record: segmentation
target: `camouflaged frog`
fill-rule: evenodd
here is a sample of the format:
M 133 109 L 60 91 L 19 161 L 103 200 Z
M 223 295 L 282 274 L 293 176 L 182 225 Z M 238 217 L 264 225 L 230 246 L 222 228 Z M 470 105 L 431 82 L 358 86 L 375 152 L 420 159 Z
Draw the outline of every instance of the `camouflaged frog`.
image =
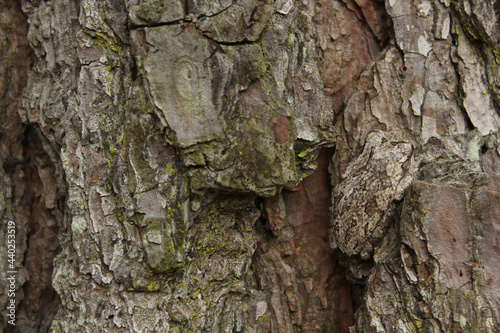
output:
M 338 248 L 348 256 L 359 255 L 364 259 L 368 259 L 389 226 L 396 207 L 396 201 L 401 200 L 405 190 L 414 178 L 419 164 L 414 160 L 412 144 L 398 131 L 388 132 L 375 131 L 368 134 L 363 151 L 358 157 L 349 164 L 340 181 L 333 189 L 332 196 L 331 215 L 329 235 L 332 248 Z

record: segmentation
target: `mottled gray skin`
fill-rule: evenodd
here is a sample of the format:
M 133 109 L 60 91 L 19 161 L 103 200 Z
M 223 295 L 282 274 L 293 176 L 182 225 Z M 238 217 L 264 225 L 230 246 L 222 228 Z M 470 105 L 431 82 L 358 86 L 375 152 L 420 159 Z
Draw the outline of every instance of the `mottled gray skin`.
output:
M 498 232 L 492 230 L 497 225 L 500 202 L 498 195 L 500 181 L 499 176 L 478 171 L 475 164 L 464 160 L 450 152 L 440 141 L 434 140 L 424 147 L 422 168 L 417 178 L 407 190 L 399 211 L 395 215 L 396 222 L 386 234 L 374 253 L 374 265 L 368 276 L 370 283 L 365 294 L 366 301 L 358 311 L 356 332 L 379 331 L 413 332 L 419 330 L 433 332 L 460 332 L 465 331 L 488 332 L 498 332 L 499 306 L 498 290 L 493 290 L 498 284 L 498 264 L 493 254 L 498 246 Z
M 359 255 L 364 259 L 368 259 L 372 256 L 373 247 L 376 246 L 391 224 L 396 207 L 396 202 L 403 198 L 404 192 L 414 178 L 418 168 L 418 164 L 413 157 L 411 143 L 404 139 L 403 135 L 398 131 L 384 134 L 383 132 L 378 131 L 369 133 L 362 153 L 353 161 L 349 165 L 342 175 L 342 179 L 333 192 L 333 202 L 331 209 L 330 239 L 332 248 L 338 247 L 347 256 Z

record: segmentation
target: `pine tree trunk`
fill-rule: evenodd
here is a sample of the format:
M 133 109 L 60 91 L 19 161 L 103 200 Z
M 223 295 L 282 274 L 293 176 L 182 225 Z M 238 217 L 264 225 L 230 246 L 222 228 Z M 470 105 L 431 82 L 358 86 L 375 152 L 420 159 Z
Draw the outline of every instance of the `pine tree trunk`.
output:
M 0 250 L 0 288 L 9 291 L 11 274 L 16 276 L 15 327 L 9 321 L 10 293 L 0 293 L 0 332 L 47 332 L 500 332 L 500 37 L 498 1 L 356 0 L 47 0 L 0 0 L 0 183 L 1 237 L 7 241 L 11 224 L 16 224 L 16 258 L 12 268 L 7 245 Z

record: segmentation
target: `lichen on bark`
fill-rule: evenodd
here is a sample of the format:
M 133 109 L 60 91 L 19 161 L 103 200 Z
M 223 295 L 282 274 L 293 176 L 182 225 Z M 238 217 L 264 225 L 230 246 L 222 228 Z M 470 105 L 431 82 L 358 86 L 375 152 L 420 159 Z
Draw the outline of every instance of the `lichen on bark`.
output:
M 497 6 L 493 1 L 267 0 L 116 0 L 0 1 L 0 148 L 0 207 L 3 215 L 0 235 L 5 235 L 5 221 L 15 220 L 18 226 L 19 289 L 18 326 L 21 331 L 108 332 L 230 332 L 411 332 L 472 331 L 497 332 L 500 321 L 498 291 L 498 240 L 500 164 Z M 0 329 L 9 329 L 3 316 Z M 0 268 L 6 263 L 2 247 Z M 0 306 L 8 301 L 0 294 Z

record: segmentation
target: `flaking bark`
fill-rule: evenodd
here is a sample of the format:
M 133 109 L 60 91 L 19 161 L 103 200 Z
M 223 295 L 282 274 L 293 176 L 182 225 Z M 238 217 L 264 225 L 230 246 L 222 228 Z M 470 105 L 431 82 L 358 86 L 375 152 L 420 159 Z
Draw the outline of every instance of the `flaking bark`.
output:
M 161 332 L 498 332 L 500 326 L 499 189 L 500 66 L 497 1 L 293 0 L 106 0 L 0 1 L 0 163 L 1 237 L 5 236 L 9 219 L 17 223 L 18 308 L 16 330 L 24 332 Z M 6 258 L 2 247 L 0 277 L 4 277 Z M 0 328 L 12 331 L 3 315 Z M 8 298 L 1 294 L 0 304 L 4 309 Z

